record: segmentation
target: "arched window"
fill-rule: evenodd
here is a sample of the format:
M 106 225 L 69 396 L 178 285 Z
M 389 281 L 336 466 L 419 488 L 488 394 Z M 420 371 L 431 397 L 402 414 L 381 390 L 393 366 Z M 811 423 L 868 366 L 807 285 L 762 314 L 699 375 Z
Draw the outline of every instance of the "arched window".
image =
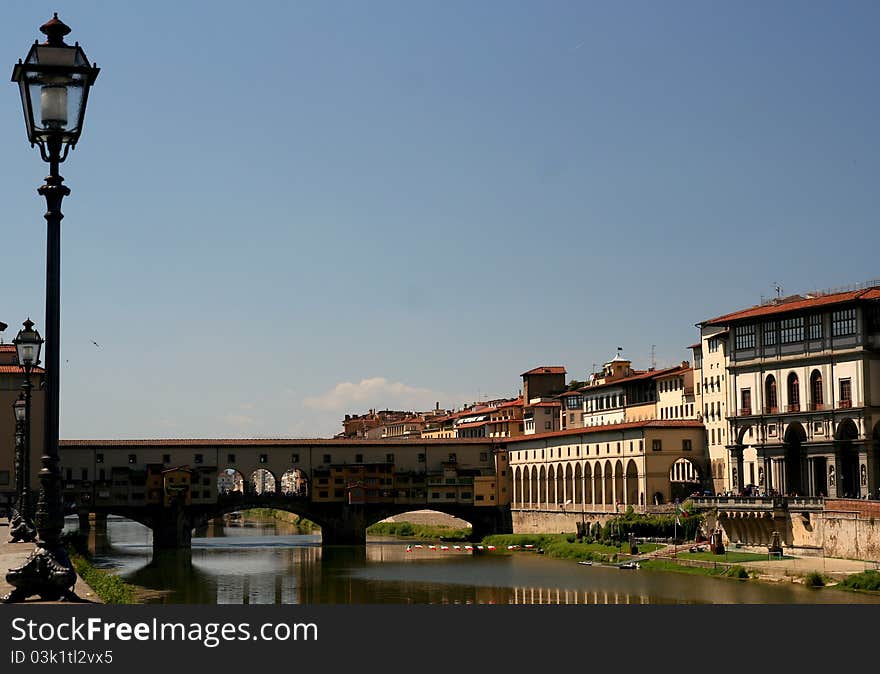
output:
M 819 410 L 823 408 L 823 383 L 822 376 L 819 370 L 815 370 L 811 373 L 810 380 L 811 404 L 811 409 L 815 410 Z
M 777 390 L 775 377 L 772 374 L 767 376 L 765 383 L 765 395 L 766 413 L 772 414 L 778 412 Z
M 788 411 L 795 412 L 800 410 L 799 380 L 796 373 L 791 372 L 788 377 L 788 383 L 787 387 L 788 395 Z

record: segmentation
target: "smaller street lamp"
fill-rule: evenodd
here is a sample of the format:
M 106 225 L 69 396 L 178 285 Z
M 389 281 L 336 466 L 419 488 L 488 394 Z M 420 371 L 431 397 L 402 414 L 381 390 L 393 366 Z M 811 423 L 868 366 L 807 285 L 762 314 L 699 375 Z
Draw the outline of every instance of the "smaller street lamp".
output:
M 24 426 L 26 419 L 26 405 L 24 392 L 23 390 L 13 404 L 13 410 L 16 424 L 15 427 L 15 480 L 17 496 L 15 508 L 19 513 L 26 512 L 24 505 L 24 489 L 26 488 L 24 460 L 24 447 L 25 437 Z
M 31 515 L 30 482 L 31 426 L 31 395 L 32 391 L 31 374 L 34 368 L 40 364 L 40 357 L 43 341 L 38 331 L 34 329 L 34 323 L 28 318 L 24 323 L 13 342 L 16 348 L 19 364 L 25 369 L 25 380 L 23 385 L 24 399 L 24 433 L 22 469 L 23 473 L 21 511 L 25 518 L 29 519 Z
M 30 494 L 29 489 L 29 473 L 25 459 L 27 412 L 25 392 L 23 390 L 13 405 L 13 410 L 15 418 L 15 465 L 16 501 L 9 514 L 10 543 L 25 542 L 33 542 L 36 537 L 36 531 L 29 515 Z

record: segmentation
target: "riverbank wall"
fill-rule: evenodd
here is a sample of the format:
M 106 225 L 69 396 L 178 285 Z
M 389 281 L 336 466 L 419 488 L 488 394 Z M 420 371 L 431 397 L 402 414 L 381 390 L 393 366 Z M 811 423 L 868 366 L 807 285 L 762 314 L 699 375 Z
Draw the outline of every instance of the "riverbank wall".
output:
M 806 555 L 823 555 L 831 557 L 871 561 L 880 561 L 880 502 L 849 499 L 827 499 L 823 510 L 801 511 L 776 510 L 772 513 L 744 513 L 731 517 L 719 517 L 713 513 L 706 513 L 705 530 L 709 532 L 719 525 L 722 530 L 725 543 L 763 546 L 769 544 L 773 531 L 779 532 L 782 545 L 796 553 Z
M 603 526 L 615 513 L 583 512 L 569 512 L 534 510 L 515 510 L 511 510 L 513 533 L 518 534 L 544 534 L 575 533 L 582 522 L 589 526 L 597 522 Z
M 803 546 L 823 551 L 826 556 L 873 561 L 880 561 L 880 502 L 859 500 L 837 499 L 827 505 L 823 512 L 807 514 L 791 514 L 792 547 Z

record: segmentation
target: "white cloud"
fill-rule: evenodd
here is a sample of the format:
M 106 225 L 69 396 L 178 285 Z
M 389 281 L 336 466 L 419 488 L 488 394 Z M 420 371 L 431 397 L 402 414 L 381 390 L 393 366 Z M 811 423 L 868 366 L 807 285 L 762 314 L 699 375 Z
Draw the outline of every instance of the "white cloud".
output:
M 426 388 L 413 387 L 400 382 L 391 382 L 382 376 L 362 380 L 358 383 L 341 382 L 328 392 L 317 397 L 308 397 L 303 400 L 303 405 L 309 409 L 332 411 L 352 410 L 359 413 L 363 407 L 384 408 L 429 409 L 438 401 L 444 401 L 445 395 Z
M 253 417 L 237 414 L 228 414 L 223 418 L 227 423 L 233 426 L 240 427 L 250 426 L 254 424 L 255 421 Z

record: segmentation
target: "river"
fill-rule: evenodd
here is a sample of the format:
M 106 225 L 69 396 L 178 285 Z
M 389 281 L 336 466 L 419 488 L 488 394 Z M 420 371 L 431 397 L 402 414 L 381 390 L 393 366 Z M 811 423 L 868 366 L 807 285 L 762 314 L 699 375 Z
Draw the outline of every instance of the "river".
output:
M 815 603 L 879 603 L 880 598 L 831 589 L 813 590 L 798 584 L 749 582 L 647 570 L 622 571 L 614 567 L 581 566 L 572 561 L 552 559 L 529 552 L 470 554 L 463 551 L 431 551 L 425 547 L 407 552 L 408 541 L 372 537 L 365 546 L 320 548 L 320 535 L 299 535 L 289 523 L 272 520 L 245 521 L 234 526 L 217 523 L 193 538 L 191 555 L 172 551 L 153 558 L 150 530 L 132 521 L 110 517 L 105 532 L 94 529 L 89 533 L 96 566 L 112 569 L 129 582 L 146 589 L 145 602 L 188 604 L 313 604 L 322 603 L 527 604 Z M 75 528 L 77 519 L 71 518 L 67 526 Z

